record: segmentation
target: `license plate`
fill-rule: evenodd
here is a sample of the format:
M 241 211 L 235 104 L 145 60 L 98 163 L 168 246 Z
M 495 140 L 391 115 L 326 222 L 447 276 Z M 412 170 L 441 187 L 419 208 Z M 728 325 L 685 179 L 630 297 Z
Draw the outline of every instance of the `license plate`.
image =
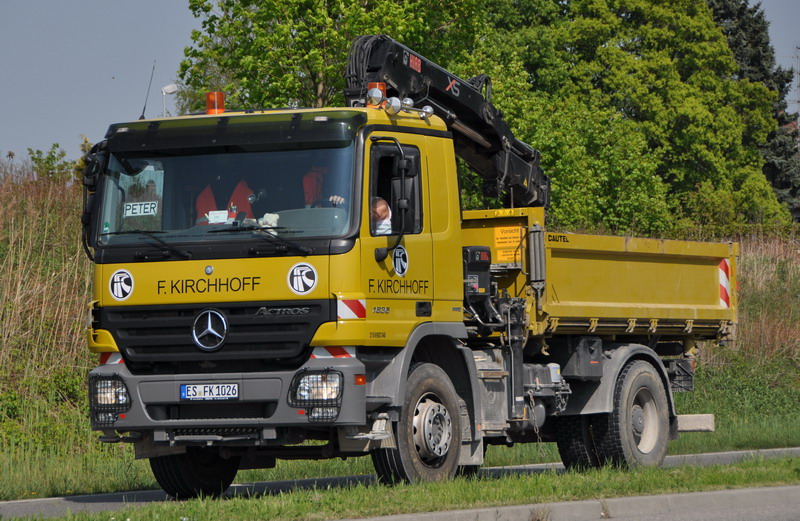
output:
M 235 400 L 239 398 L 239 387 L 237 383 L 200 383 L 198 384 L 181 384 L 180 389 L 180 396 L 181 400 Z

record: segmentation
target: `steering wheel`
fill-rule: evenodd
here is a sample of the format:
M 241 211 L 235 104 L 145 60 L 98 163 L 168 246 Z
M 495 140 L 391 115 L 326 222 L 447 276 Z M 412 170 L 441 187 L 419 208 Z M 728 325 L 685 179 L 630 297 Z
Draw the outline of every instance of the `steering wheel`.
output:
M 347 202 L 345 201 L 341 203 L 335 203 L 328 198 L 321 198 L 312 202 L 309 206 L 313 208 L 319 207 L 322 208 L 342 208 L 346 206 Z

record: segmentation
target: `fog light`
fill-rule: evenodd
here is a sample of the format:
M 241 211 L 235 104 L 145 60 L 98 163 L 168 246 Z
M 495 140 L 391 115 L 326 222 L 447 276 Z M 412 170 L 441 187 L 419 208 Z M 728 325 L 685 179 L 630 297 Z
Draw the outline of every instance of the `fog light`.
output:
M 339 412 L 339 408 L 335 407 L 316 407 L 312 409 L 311 408 L 308 414 L 309 419 L 313 421 L 329 421 L 333 420 L 337 418 Z
M 118 413 L 100 412 L 95 414 L 94 418 L 95 420 L 95 424 L 99 426 L 109 426 L 116 422 L 118 418 Z
M 337 406 L 341 403 L 343 376 L 337 371 L 321 371 L 315 372 L 305 371 L 295 376 L 289 394 L 289 404 L 296 407 Z

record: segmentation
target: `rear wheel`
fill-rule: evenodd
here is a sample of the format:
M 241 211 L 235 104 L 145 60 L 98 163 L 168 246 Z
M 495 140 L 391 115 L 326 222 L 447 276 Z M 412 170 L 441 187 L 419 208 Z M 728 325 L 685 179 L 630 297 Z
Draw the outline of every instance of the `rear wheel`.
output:
M 587 416 L 566 416 L 557 418 L 556 429 L 556 439 L 558 450 L 566 470 L 584 470 L 599 467 L 599 462 L 596 450 L 596 445 L 592 435 L 592 429 L 591 418 Z
M 627 364 L 618 377 L 613 398 L 613 409 L 610 414 L 599 416 L 593 422 L 595 440 L 598 442 L 598 453 L 600 464 L 607 463 L 632 467 L 661 465 L 666 454 L 669 423 L 669 414 L 666 392 L 660 376 L 652 365 L 644 361 L 638 360 Z
M 461 430 L 457 396 L 448 375 L 438 366 L 426 363 L 413 366 L 408 377 L 404 402 L 399 421 L 394 426 L 396 448 L 374 450 L 371 455 L 379 481 L 383 483 L 433 481 L 452 479 L 458 467 L 461 442 Z
M 186 453 L 182 454 L 156 457 L 150 458 L 151 469 L 157 481 L 167 494 L 178 499 L 183 499 L 201 496 L 217 496 L 225 492 L 235 478 L 239 465 L 239 457 L 223 459 L 216 449 L 189 447 Z

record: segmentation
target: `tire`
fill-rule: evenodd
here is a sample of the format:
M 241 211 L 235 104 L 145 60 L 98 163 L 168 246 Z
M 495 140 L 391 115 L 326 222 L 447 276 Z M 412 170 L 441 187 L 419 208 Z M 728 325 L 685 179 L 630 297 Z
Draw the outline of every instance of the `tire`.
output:
M 557 418 L 556 429 L 556 443 L 562 462 L 567 470 L 575 470 L 579 471 L 599 467 L 600 465 L 596 449 L 596 444 L 592 435 L 592 425 L 590 417 L 584 416 L 565 416 Z
M 397 448 L 373 450 L 371 454 L 378 479 L 382 483 L 439 481 L 452 479 L 458 468 L 461 443 L 461 429 L 457 395 L 447 374 L 438 366 L 426 363 L 413 366 L 408 377 L 404 401 L 399 420 L 393 426 Z
M 239 458 L 222 459 L 216 449 L 189 447 L 184 454 L 155 457 L 150 458 L 151 469 L 158 483 L 166 493 L 177 499 L 184 499 L 202 496 L 218 496 L 225 492 L 235 478 L 239 465 Z
M 613 399 L 613 408 L 612 413 L 596 416 L 592 421 L 594 439 L 598 442 L 598 455 L 599 463 L 626 467 L 659 466 L 663 462 L 667 449 L 669 422 L 669 413 L 666 392 L 660 376 L 654 367 L 646 361 L 637 360 L 631 362 L 623 368 L 616 382 Z

